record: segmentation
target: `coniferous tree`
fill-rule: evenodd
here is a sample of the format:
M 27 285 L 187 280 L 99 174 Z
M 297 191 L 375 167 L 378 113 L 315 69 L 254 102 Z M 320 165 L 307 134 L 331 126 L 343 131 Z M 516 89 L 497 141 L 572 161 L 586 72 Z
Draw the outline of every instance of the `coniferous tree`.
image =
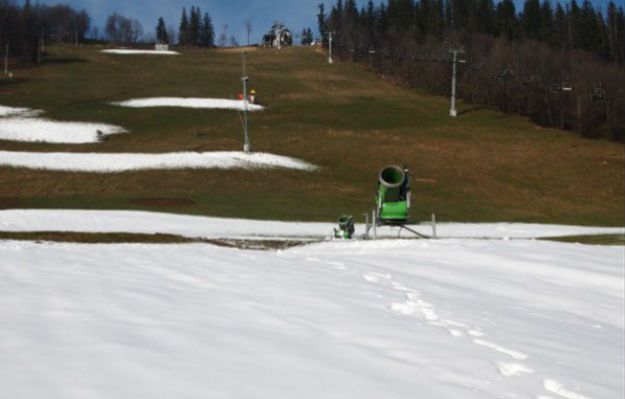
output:
M 189 20 L 187 15 L 186 8 L 183 7 L 182 12 L 181 19 L 179 27 L 179 31 L 178 38 L 179 44 L 184 45 L 188 45 L 189 43 Z
M 553 10 L 551 6 L 550 0 L 544 0 L 541 6 L 540 15 L 541 28 L 540 33 L 540 40 L 547 42 L 550 41 L 554 32 L 554 21 Z
M 540 40 L 541 38 L 541 17 L 540 4 L 539 0 L 526 0 L 524 4 L 521 20 L 523 31 L 524 37 L 529 39 Z
M 301 37 L 301 44 L 304 45 L 310 45 L 313 41 L 313 37 L 312 30 L 309 28 L 305 28 L 302 30 Z
M 451 6 L 452 20 L 452 29 L 458 31 L 468 29 L 469 25 L 469 7 L 468 0 L 451 0 L 452 8 Z
M 513 0 L 502 0 L 497 6 L 497 12 L 496 10 L 498 25 L 498 29 L 499 34 L 509 40 L 515 40 L 518 36 L 518 25 L 516 15 L 516 9 Z
M 168 34 L 164 19 L 161 17 L 159 17 L 156 29 L 156 37 L 158 42 L 164 44 L 170 43 L 169 42 Z
M 199 46 L 201 43 L 200 37 L 201 19 L 201 15 L 200 8 L 192 6 L 190 11 L 189 26 L 189 44 L 195 46 Z
M 493 0 L 478 0 L 478 10 L 477 14 L 478 26 L 478 31 L 491 35 L 495 35 L 497 32 L 496 13 L 496 9 Z
M 569 48 L 580 47 L 581 44 L 580 37 L 579 25 L 581 21 L 581 13 L 578 5 L 577 4 L 576 0 L 571 0 L 569 5 L 568 14 L 568 34 Z
M 601 34 L 597 16 L 589 0 L 584 0 L 580 12 L 578 30 L 579 28 L 579 47 L 583 49 L 597 53 L 600 53 L 601 41 Z
M 200 38 L 201 46 L 204 47 L 215 47 L 215 37 L 214 26 L 211 18 L 209 14 L 205 12 L 201 26 Z
M 323 3 L 319 3 L 321 4 L 318 4 L 319 13 L 317 15 L 317 22 L 319 33 L 321 37 L 322 43 L 323 45 L 327 45 L 328 38 L 327 29 L 327 24 L 325 11 L 325 7 Z
M 376 16 L 375 7 L 373 1 L 369 0 L 366 8 L 364 20 L 365 18 L 365 21 L 367 34 L 367 38 L 369 42 L 370 46 L 373 46 L 375 42 L 376 32 Z
M 569 43 L 567 39 L 568 35 L 568 17 L 564 9 L 560 3 L 557 3 L 555 12 L 554 17 L 553 32 L 553 36 L 550 41 L 554 46 L 563 48 L 567 48 Z

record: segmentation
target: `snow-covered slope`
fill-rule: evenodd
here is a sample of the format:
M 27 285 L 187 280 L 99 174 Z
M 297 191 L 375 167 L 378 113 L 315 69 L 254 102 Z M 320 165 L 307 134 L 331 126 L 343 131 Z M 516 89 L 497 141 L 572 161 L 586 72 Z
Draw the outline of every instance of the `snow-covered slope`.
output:
M 303 238 L 312 237 L 321 238 L 329 235 L 335 226 L 331 223 L 285 222 L 232 219 L 137 211 L 58 210 L 0 210 L 0 231 L 51 231 L 96 232 L 158 233 L 171 234 L 189 237 L 232 238 Z M 437 228 L 438 236 L 444 238 L 491 238 L 495 239 L 516 238 L 533 238 L 575 235 L 610 234 L 625 234 L 625 228 L 590 227 L 536 224 L 508 223 L 438 223 Z M 383 237 L 398 237 L 398 228 L 378 228 L 378 236 Z M 432 234 L 431 226 L 427 224 L 413 227 L 422 234 Z M 364 234 L 364 225 L 356 225 L 356 234 Z M 411 237 L 410 233 L 403 231 L 401 237 Z
M 74 245 L 0 241 L 0 383 L 3 398 L 183 398 L 423 398 L 486 399 L 490 398 L 615 399 L 623 398 L 624 304 L 623 247 L 588 246 L 536 241 L 414 240 L 387 240 L 363 242 L 329 242 L 277 252 L 242 251 L 203 245 Z
M 310 171 L 317 168 L 313 165 L 299 159 L 267 153 L 255 153 L 247 154 L 235 151 L 195 152 L 153 153 L 104 153 L 24 152 L 0 151 L 0 166 L 4 166 L 63 171 L 74 171 L 100 173 L 121 172 L 139 170 L 168 169 L 228 169 L 237 168 L 246 169 L 269 168 L 283 168 Z
M 123 55 L 178 55 L 181 54 L 175 51 L 165 50 L 149 50 L 127 49 L 106 49 L 99 52 L 110 54 Z
M 0 119 L 0 140 L 7 140 L 29 142 L 37 142 L 60 143 L 77 144 L 98 142 L 101 137 L 113 134 L 125 133 L 126 130 L 118 126 L 100 123 L 68 122 L 63 122 L 42 118 L 36 118 L 31 115 L 22 115 L 18 117 L 9 117 Z
M 29 108 L 13 107 L 4 106 L 0 105 L 0 117 L 13 115 L 25 113 L 32 111 Z
M 156 97 L 152 98 L 146 98 L 134 99 L 118 102 L 114 102 L 111 104 L 126 107 L 136 108 L 157 107 L 171 107 L 192 108 L 215 109 L 223 109 L 244 110 L 244 104 L 242 100 L 237 100 L 210 98 L 192 98 L 170 97 Z M 259 111 L 265 109 L 262 106 L 248 103 L 248 111 Z

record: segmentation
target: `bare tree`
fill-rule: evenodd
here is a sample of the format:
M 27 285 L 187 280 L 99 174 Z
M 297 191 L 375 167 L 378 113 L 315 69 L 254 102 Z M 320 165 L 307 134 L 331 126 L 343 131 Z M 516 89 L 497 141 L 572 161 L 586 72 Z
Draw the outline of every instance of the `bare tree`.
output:
M 227 46 L 228 34 L 228 24 L 224 24 L 222 28 L 222 31 L 219 36 L 218 41 L 217 43 L 219 47 L 225 47 Z

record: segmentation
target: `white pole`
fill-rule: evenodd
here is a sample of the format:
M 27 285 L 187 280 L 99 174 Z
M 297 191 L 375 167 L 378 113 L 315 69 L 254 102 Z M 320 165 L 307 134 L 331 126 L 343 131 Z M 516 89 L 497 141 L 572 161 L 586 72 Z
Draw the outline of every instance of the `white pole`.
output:
M 377 217 L 376 213 L 377 211 L 375 208 L 372 212 L 372 220 L 373 234 L 373 238 L 374 240 L 377 239 Z
M 436 238 L 437 238 L 436 221 L 436 217 L 434 213 L 433 212 L 431 216 L 432 218 L 432 223 L 433 237 Z
M 451 99 L 450 116 L 455 117 L 457 116 L 456 103 L 456 76 L 457 54 L 457 50 L 453 50 L 452 73 Z
M 329 32 L 329 52 L 328 63 L 331 64 L 333 63 L 332 54 L 332 46 L 333 38 L 332 36 L 333 32 Z
M 244 143 L 243 150 L 246 154 L 251 152 L 251 148 L 248 133 L 248 101 L 247 84 L 248 78 L 246 74 L 246 52 L 242 52 L 242 74 L 243 96 L 243 119 L 244 139 Z

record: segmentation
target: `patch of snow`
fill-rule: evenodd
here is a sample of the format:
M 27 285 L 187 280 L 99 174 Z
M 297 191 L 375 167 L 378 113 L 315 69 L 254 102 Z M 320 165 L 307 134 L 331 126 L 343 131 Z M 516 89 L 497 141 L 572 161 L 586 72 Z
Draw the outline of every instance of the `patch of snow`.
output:
M 4 106 L 0 105 L 0 117 L 9 116 L 31 112 L 34 111 L 28 108 L 12 107 Z
M 243 111 L 245 103 L 241 100 L 237 100 L 210 98 L 192 98 L 170 97 L 156 97 L 154 98 L 148 98 L 134 99 L 118 102 L 112 102 L 111 104 L 124 107 L 138 108 L 151 107 L 176 107 L 191 108 L 214 109 L 231 109 Z M 265 108 L 256 104 L 252 104 L 248 102 L 248 111 L 259 111 Z
M 40 118 L 26 117 L 7 117 L 5 118 L 0 118 L 0 140 L 5 140 L 29 142 L 64 143 L 72 144 L 76 144 L 98 142 L 100 138 L 108 135 L 124 133 L 127 131 L 118 126 L 98 123 L 70 122 L 63 122 Z
M 73 171 L 102 173 L 160 169 L 235 169 L 283 168 L 310 171 L 317 169 L 314 165 L 305 162 L 294 158 L 266 153 L 256 153 L 246 154 L 242 152 L 230 151 L 202 152 L 150 153 L 102 153 L 22 152 L 0 151 L 0 165 L 5 166 L 61 171 Z
M 186 237 L 227 238 L 252 238 L 256 237 L 273 238 L 326 238 L 332 230 L 333 223 L 305 222 L 285 222 L 222 218 L 155 212 L 112 210 L 45 210 L 15 210 L 0 210 L 0 231 L 58 231 L 81 232 L 119 232 L 153 234 L 157 233 L 178 235 Z M 624 233 L 622 228 L 612 228 L 548 225 L 512 223 L 506 225 L 507 234 L 521 238 L 536 238 L 555 235 L 606 234 Z M 482 223 L 468 224 L 464 223 L 462 235 L 484 238 L 495 229 L 491 223 Z M 401 291 L 389 274 L 367 273 L 362 278 L 369 282 L 387 281 L 390 286 Z M 397 233 L 396 229 L 385 228 L 378 231 L 380 237 L 396 237 Z M 398 241 L 387 241 L 379 241 L 379 245 L 395 245 Z M 478 337 L 484 334 L 478 329 L 472 329 L 471 335 Z M 350 241 L 339 241 L 346 246 L 358 245 Z M 445 225 L 452 231 L 457 224 L 449 223 Z M 535 254 L 535 261 L 538 265 L 541 260 L 540 254 Z M 421 245 L 426 245 L 435 241 L 422 241 Z M 357 225 L 361 232 L 365 226 Z M 0 163 L 4 156 L 0 151 Z M 459 326 L 449 322 L 448 326 Z
M 173 51 L 144 50 L 128 49 L 106 49 L 99 52 L 110 54 L 125 55 L 179 55 L 180 53 Z
M 624 276 L 622 247 L 586 246 L 542 241 L 464 240 L 384 240 L 376 241 L 332 241 L 275 252 L 244 251 L 201 244 L 171 245 L 116 244 L 90 245 L 0 241 L 0 385 L 6 398 L 73 397 L 135 399 L 169 397 L 306 399 L 319 398 L 400 399 L 416 397 L 433 398 L 491 399 L 499 398 L 620 399 L 624 396 Z M 109 214 L 117 221 L 108 227 L 154 222 L 159 227 L 215 231 L 283 232 L 288 223 L 243 221 L 120 212 Z M 387 305 L 407 299 L 411 293 L 437 310 L 440 322 L 465 334 L 453 337 L 442 325 L 428 324 L 420 313 L 399 315 Z M 48 211 L 57 214 L 54 224 L 104 225 L 99 213 Z M 0 225 L 20 224 L 36 226 L 46 212 L 0 212 Z M 475 345 L 469 331 L 481 331 L 498 345 Z M 529 356 L 525 359 L 511 360 L 499 350 L 504 347 Z M 292 223 L 291 231 L 306 230 L 310 225 Z

